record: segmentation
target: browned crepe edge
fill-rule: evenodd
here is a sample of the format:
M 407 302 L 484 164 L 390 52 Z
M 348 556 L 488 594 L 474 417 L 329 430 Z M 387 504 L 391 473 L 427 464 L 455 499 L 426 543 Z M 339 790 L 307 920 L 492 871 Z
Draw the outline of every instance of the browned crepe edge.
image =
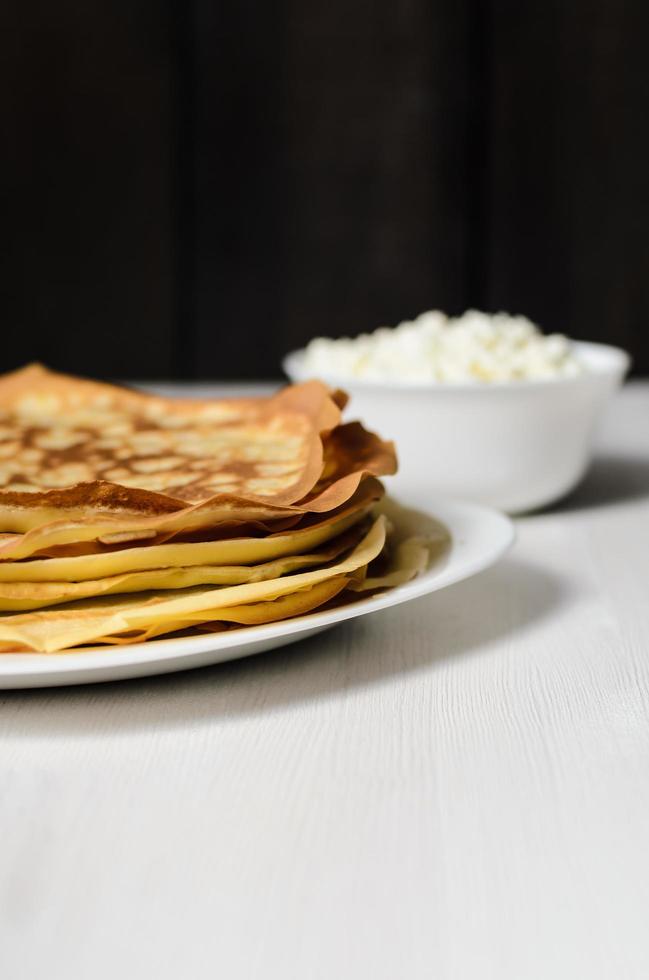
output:
M 315 493 L 297 504 L 281 506 L 266 502 L 261 498 L 247 499 L 225 494 L 218 495 L 207 501 L 163 515 L 118 517 L 114 515 L 90 514 L 83 508 L 62 518 L 51 512 L 42 512 L 43 525 L 28 530 L 21 536 L 0 540 L 0 560 L 23 558 L 56 544 L 97 540 L 111 534 L 125 532 L 165 534 L 196 531 L 230 523 L 266 523 L 281 520 L 291 516 L 332 511 L 353 497 L 364 480 L 396 472 L 396 457 L 393 444 L 384 441 L 355 422 L 339 426 L 324 437 L 324 472 L 330 474 L 318 483 Z M 351 472 L 344 473 L 345 466 L 358 467 Z M 68 535 L 65 541 L 56 540 L 59 534 Z M 0 527 L 4 518 L 0 502 Z M 343 462 L 335 457 L 339 453 Z
M 48 548 L 61 532 L 72 536 L 71 540 L 78 543 L 84 531 L 88 534 L 87 540 L 96 541 L 96 526 L 91 523 L 58 521 L 20 535 L 9 536 L 0 541 L 0 561 L 11 561 L 47 554 Z M 317 512 L 296 512 L 299 522 L 288 530 L 297 532 L 304 527 L 333 521 L 350 512 L 362 509 L 383 496 L 384 489 L 380 481 L 373 477 L 366 477 L 355 491 L 337 507 L 327 512 L 325 519 Z M 146 522 L 142 519 L 131 522 L 131 529 L 152 529 L 155 533 L 154 537 L 145 539 L 137 538 L 132 540 L 132 546 L 163 543 L 175 537 L 173 519 L 180 520 L 179 514 L 173 514 L 164 523 L 161 518 Z M 286 533 L 282 525 L 266 524 L 266 534 Z M 246 522 L 239 522 L 240 532 L 237 537 L 249 536 Z M 200 510 L 194 527 L 201 529 L 199 518 L 206 516 Z M 125 521 L 114 522 L 106 526 L 114 530 L 116 523 L 123 528 Z M 186 524 L 179 529 L 185 535 L 190 528 Z M 208 540 L 214 539 L 211 534 L 202 537 Z M 206 524 L 207 529 L 212 531 L 212 524 Z M 113 547 L 106 547 L 104 551 L 112 551 Z M 130 546 L 129 542 L 125 542 L 126 547 Z M 283 517 L 287 511 L 282 511 Z
M 322 435 L 339 425 L 344 397 L 341 392 L 333 392 L 323 383 L 315 380 L 287 387 L 273 395 L 246 399 L 174 399 L 56 373 L 36 364 L 0 377 L 0 407 L 9 410 L 23 395 L 53 393 L 65 404 L 74 407 L 106 392 L 118 408 L 144 409 L 148 404 L 164 403 L 173 415 L 190 417 L 194 411 L 202 411 L 208 404 L 235 405 L 239 409 L 248 408 L 251 422 L 281 415 L 306 418 L 309 424 L 309 434 L 305 440 L 305 455 L 298 479 L 288 488 L 273 495 L 250 498 L 282 506 L 298 501 L 313 488 L 322 473 L 323 463 Z M 187 502 L 179 498 L 141 488 L 131 488 L 109 481 L 91 481 L 60 490 L 27 492 L 0 490 L 0 516 L 7 506 L 14 512 L 23 510 L 32 515 L 39 509 L 58 508 L 73 512 L 80 504 L 80 495 L 98 513 L 166 513 L 188 507 Z

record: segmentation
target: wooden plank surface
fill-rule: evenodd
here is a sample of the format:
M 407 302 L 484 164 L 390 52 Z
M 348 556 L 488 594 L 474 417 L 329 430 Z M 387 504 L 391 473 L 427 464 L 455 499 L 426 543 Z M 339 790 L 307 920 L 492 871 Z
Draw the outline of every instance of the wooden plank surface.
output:
M 37 359 L 59 369 L 105 377 L 166 377 L 175 372 L 176 292 L 176 137 L 177 129 L 175 19 L 171 1 L 135 0 L 124 5 L 102 0 L 21 3 L 11 0 L 0 11 L 0 111 L 4 147 L 0 166 L 3 206 L 3 238 L 0 272 L 1 329 L 0 372 Z
M 354 334 L 412 316 L 433 305 L 459 311 L 467 301 L 469 168 L 467 160 L 469 81 L 467 3 L 412 1 L 405 5 L 283 0 L 272 5 L 255 2 L 194 0 L 195 16 L 195 325 L 194 376 L 260 377 L 278 373 L 281 356 L 317 335 Z
M 600 439 L 597 464 L 577 494 L 553 510 L 518 521 L 519 540 L 512 554 L 492 570 L 432 597 L 359 621 L 281 651 L 239 663 L 150 680 L 65 690 L 4 693 L 0 703 L 0 973 L 15 980 L 131 976 L 325 980 L 335 977 L 423 980 L 575 980 L 640 980 L 649 974 L 649 843 L 649 618 L 647 614 L 649 487 L 649 385 L 635 384 L 617 398 Z
M 490 4 L 488 47 L 490 90 L 485 180 L 488 199 L 484 261 L 485 290 L 482 302 L 489 307 L 524 311 L 549 331 L 561 331 L 577 338 L 615 343 L 633 350 L 637 372 L 649 373 L 649 336 L 646 325 L 649 317 L 649 246 L 645 216 L 649 211 L 649 134 L 645 124 L 649 85 L 645 44 L 649 29 L 649 7 L 640 0 L 575 0 L 571 3 L 503 0 Z
M 640 375 L 649 373 L 649 210 L 646 43 L 649 6 L 641 0 L 531 0 L 523 5 L 512 0 L 356 0 L 274 0 L 137 0 L 133 2 L 12 0 L 0 8 L 0 118 L 4 139 L 0 167 L 4 233 L 0 258 L 1 372 L 37 358 L 60 368 L 103 377 L 246 378 L 279 376 L 281 356 L 316 335 L 354 334 L 403 320 L 433 306 L 455 313 L 470 306 L 524 313 L 549 330 L 626 346 Z

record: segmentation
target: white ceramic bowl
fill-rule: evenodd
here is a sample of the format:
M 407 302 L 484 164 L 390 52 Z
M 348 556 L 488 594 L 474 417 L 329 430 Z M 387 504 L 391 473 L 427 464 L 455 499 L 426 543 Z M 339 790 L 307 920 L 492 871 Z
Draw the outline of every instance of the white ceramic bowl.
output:
M 622 350 L 606 345 L 576 342 L 573 347 L 587 370 L 576 377 L 481 384 L 438 384 L 378 383 L 327 376 L 321 379 L 350 393 L 351 399 L 349 418 L 359 418 L 367 427 L 395 441 L 399 457 L 399 472 L 390 485 L 427 486 L 432 492 L 463 497 L 516 513 L 538 508 L 562 497 L 578 483 L 588 467 L 595 428 L 612 393 L 619 387 L 629 367 L 629 356 Z M 304 381 L 309 376 L 302 366 L 302 350 L 288 354 L 282 365 L 291 381 Z

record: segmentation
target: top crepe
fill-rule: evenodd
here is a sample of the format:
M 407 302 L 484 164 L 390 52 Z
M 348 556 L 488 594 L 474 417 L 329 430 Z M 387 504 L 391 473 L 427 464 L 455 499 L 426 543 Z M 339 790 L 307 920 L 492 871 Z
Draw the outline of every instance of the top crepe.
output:
M 323 513 L 340 506 L 355 493 L 363 476 L 394 472 L 394 449 L 356 424 L 339 425 L 345 397 L 316 381 L 290 387 L 271 397 L 217 400 L 174 400 L 56 374 L 35 364 L 0 378 L 0 532 L 23 532 L 62 520 L 80 525 L 81 530 L 69 533 L 68 540 L 87 540 L 103 534 L 137 531 L 142 525 L 145 534 L 157 534 L 157 525 L 196 528 L 228 522 L 275 521 L 307 512 Z M 5 542 L 7 558 L 17 542 Z

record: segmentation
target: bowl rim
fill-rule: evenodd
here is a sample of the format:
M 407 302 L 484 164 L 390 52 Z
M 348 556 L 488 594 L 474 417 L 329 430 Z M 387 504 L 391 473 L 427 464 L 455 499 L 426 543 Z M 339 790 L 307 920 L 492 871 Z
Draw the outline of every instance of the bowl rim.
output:
M 617 377 L 623 379 L 632 364 L 631 354 L 618 346 L 594 342 L 570 340 L 571 345 L 577 354 L 608 358 L 608 363 L 594 364 L 578 375 L 486 382 L 411 382 L 400 380 L 382 382 L 360 378 L 352 378 L 325 372 L 318 374 L 319 379 L 331 385 L 345 389 L 386 394 L 391 391 L 428 393 L 459 393 L 493 391 L 521 391 L 537 389 L 549 389 L 586 384 L 598 377 Z M 292 382 L 298 383 L 313 377 L 299 370 L 299 362 L 305 351 L 305 347 L 288 352 L 282 360 L 282 369 Z M 297 371 L 292 370 L 294 365 L 298 367 Z

